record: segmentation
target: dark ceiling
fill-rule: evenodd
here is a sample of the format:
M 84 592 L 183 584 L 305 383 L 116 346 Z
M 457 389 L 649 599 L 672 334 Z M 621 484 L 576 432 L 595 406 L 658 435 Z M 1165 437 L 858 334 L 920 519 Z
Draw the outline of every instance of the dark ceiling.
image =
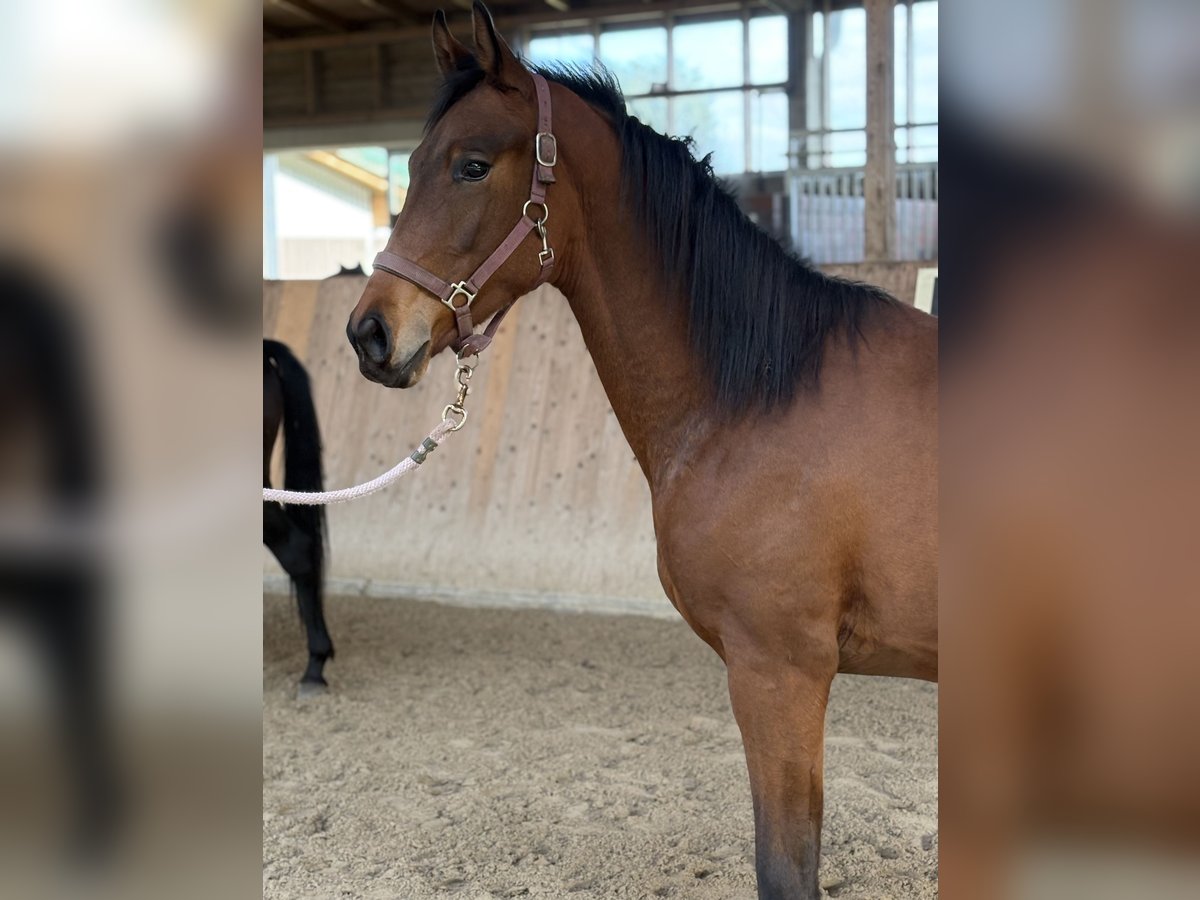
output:
M 466 20 L 473 0 L 263 0 L 264 42 L 355 34 L 430 26 L 434 12 L 441 7 L 452 20 Z M 679 11 L 738 7 L 740 0 L 490 0 L 488 6 L 500 25 L 523 24 L 544 21 L 582 19 L 613 15 L 628 15 L 661 10 Z M 803 6 L 807 0 L 757 0 L 754 4 L 786 11 Z M 835 5 L 844 4 L 845 0 L 838 0 Z

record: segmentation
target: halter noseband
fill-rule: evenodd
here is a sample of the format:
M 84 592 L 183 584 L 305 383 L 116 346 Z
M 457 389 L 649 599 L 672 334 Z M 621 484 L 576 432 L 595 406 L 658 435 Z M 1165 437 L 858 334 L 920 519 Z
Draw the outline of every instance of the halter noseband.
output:
M 549 215 L 546 199 L 547 185 L 556 180 L 552 170 L 557 162 L 557 143 L 552 130 L 551 96 L 546 78 L 535 72 L 531 72 L 537 96 L 538 122 L 534 146 L 535 162 L 529 199 L 523 205 L 520 219 L 500 245 L 489 255 L 467 279 L 453 283 L 448 283 L 416 263 L 387 250 L 379 252 L 374 261 L 374 267 L 411 282 L 434 295 L 454 313 L 459 336 L 451 345 L 460 357 L 477 354 L 489 345 L 502 319 L 515 302 L 515 298 L 499 310 L 483 332 L 474 333 L 471 306 L 483 285 L 512 255 L 531 231 L 536 230 L 543 246 L 538 255 L 542 271 L 530 291 L 548 281 L 555 259 L 553 250 L 549 245 L 545 226 Z M 537 219 L 530 215 L 530 207 L 541 208 Z

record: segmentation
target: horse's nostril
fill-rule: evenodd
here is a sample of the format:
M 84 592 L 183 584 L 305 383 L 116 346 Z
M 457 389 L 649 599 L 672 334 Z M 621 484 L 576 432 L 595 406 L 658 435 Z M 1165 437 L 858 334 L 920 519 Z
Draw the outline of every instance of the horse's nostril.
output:
M 375 314 L 370 314 L 360 322 L 355 332 L 358 348 L 366 359 L 377 365 L 382 365 L 391 357 L 391 343 L 390 332 L 385 322 Z

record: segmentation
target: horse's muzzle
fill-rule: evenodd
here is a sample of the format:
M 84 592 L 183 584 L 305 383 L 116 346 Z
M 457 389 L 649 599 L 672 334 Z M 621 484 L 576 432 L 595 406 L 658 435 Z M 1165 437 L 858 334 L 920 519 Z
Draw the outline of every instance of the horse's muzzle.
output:
M 426 340 L 406 355 L 394 343 L 391 330 L 381 316 L 372 313 L 364 317 L 356 327 L 347 326 L 347 336 L 358 358 L 360 371 L 363 376 L 387 387 L 398 388 L 411 387 L 420 380 L 429 364 L 431 341 Z M 398 356 L 403 360 L 399 365 L 393 364 L 393 359 Z

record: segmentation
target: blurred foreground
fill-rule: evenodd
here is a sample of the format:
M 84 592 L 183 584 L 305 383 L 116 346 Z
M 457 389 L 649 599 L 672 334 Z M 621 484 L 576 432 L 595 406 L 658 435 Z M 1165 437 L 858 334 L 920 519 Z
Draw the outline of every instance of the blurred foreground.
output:
M 260 112 L 256 10 L 234 3 L 6 4 L 0 15 L 0 594 L 0 896 L 251 897 L 259 891 L 260 525 L 255 468 L 259 399 L 252 390 L 258 362 Z
M 1199 6 L 1173 2 L 969 3 L 945 9 L 942 153 L 943 191 L 942 300 L 942 530 L 941 885 L 948 898 L 1192 898 L 1200 893 L 1200 651 L 1200 226 Z

